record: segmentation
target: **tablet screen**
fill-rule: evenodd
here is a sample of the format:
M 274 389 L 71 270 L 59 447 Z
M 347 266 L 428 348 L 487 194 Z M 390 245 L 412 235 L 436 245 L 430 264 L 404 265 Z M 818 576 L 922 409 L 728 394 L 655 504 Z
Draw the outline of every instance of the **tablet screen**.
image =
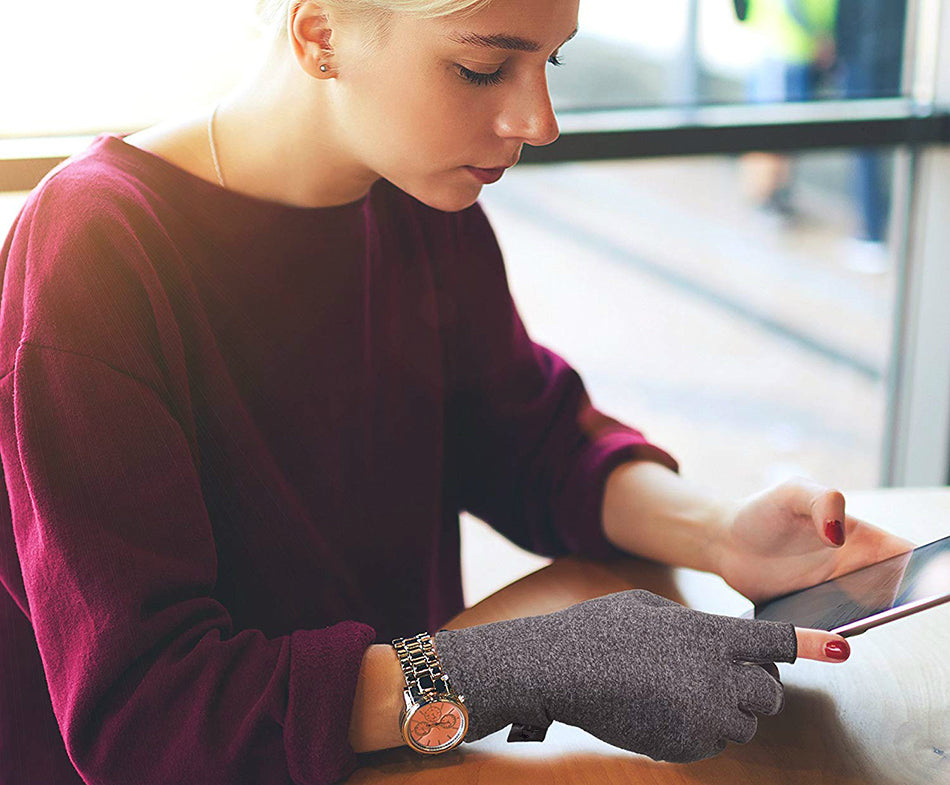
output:
M 843 634 L 843 628 L 857 633 L 892 616 L 905 615 L 894 610 L 911 606 L 929 606 L 950 599 L 950 535 L 905 553 L 816 585 L 755 605 L 755 618 L 790 622 L 798 627 L 827 630 Z M 858 623 L 869 617 L 880 617 L 872 623 Z

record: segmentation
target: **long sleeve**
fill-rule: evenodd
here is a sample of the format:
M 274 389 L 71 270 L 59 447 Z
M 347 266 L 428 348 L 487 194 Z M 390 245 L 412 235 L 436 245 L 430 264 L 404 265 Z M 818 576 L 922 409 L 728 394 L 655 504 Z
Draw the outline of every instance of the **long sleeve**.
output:
M 211 596 L 218 576 L 216 546 L 189 437 L 173 408 L 161 340 L 137 307 L 157 301 L 140 286 L 135 266 L 147 262 L 141 251 L 142 234 L 105 209 L 94 216 L 69 212 L 60 200 L 61 211 L 35 216 L 30 230 L 13 235 L 4 289 L 5 339 L 20 331 L 12 370 L 0 380 L 0 448 L 24 590 L 58 726 L 73 765 L 88 784 L 202 783 L 333 783 L 350 774 L 358 761 L 346 738 L 362 656 L 376 635 L 373 627 L 354 620 L 269 638 L 259 629 L 235 629 L 228 608 Z
M 460 255 L 464 262 L 451 270 L 449 280 L 454 280 L 450 323 L 453 349 L 450 365 L 453 381 L 448 430 L 452 438 L 453 475 L 459 506 L 475 514 L 516 544 L 538 554 L 554 557 L 571 553 L 607 558 L 624 553 L 607 541 L 602 529 L 602 504 L 607 477 L 621 462 L 652 459 L 678 472 L 677 460 L 647 440 L 643 433 L 601 412 L 592 405 L 580 375 L 561 356 L 530 339 L 510 293 L 501 253 L 487 218 L 478 203 L 460 215 L 458 225 Z

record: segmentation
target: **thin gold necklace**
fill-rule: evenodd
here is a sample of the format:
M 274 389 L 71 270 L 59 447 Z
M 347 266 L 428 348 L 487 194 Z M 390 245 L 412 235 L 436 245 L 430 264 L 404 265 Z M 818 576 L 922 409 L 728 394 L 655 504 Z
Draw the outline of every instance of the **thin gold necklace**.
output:
M 216 104 L 213 109 L 209 117 L 208 124 L 208 130 L 211 153 L 214 166 L 220 185 L 225 188 L 224 179 L 221 170 L 217 154 L 214 136 L 213 125 L 215 116 L 218 108 L 218 104 Z

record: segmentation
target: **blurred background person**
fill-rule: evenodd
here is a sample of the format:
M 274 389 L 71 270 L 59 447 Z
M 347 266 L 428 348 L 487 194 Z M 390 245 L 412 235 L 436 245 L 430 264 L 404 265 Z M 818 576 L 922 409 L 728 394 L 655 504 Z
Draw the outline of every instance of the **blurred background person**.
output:
M 839 0 L 835 36 L 842 90 L 846 99 L 861 99 L 901 96 L 904 43 L 907 7 L 907 0 Z M 855 165 L 854 190 L 860 213 L 858 235 L 851 244 L 845 263 L 851 268 L 861 272 L 876 273 L 886 272 L 890 266 L 885 244 L 890 210 L 891 173 L 882 154 L 876 149 L 864 148 L 857 151 Z
M 760 103 L 809 101 L 817 97 L 823 80 L 829 75 L 836 59 L 835 32 L 838 0 L 734 0 L 736 14 L 761 38 L 763 58 L 749 78 L 747 93 L 749 101 Z M 743 187 L 747 195 L 761 209 L 786 221 L 794 221 L 798 216 L 792 201 L 793 157 L 787 154 L 756 152 L 743 156 Z

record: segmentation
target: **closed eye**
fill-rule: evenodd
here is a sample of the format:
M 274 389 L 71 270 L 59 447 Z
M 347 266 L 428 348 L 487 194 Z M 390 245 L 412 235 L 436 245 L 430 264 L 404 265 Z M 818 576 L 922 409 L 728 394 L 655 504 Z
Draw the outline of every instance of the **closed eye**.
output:
M 468 81 L 478 86 L 497 85 L 503 80 L 503 69 L 501 68 L 492 73 L 483 73 L 471 70 L 460 65 L 458 66 L 460 75 Z M 549 58 L 548 63 L 557 66 L 563 65 L 563 61 L 559 58 L 557 52 Z

